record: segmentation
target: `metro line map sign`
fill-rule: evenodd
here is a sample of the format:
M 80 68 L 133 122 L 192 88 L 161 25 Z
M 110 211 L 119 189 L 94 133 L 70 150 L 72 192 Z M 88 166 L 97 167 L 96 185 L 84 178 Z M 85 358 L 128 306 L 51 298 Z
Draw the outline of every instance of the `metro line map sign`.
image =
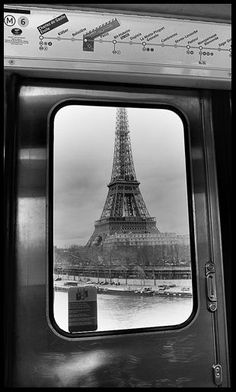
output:
M 31 6 L 26 15 L 20 13 L 20 6 L 13 6 L 18 12 L 7 12 L 3 15 L 8 23 L 4 22 L 5 34 L 4 38 L 5 46 L 5 66 L 78 70 L 103 70 L 105 65 L 109 65 L 109 70 L 117 72 L 139 72 L 149 74 L 163 74 L 210 78 L 218 78 L 222 80 L 230 80 L 231 74 L 231 26 L 227 24 L 167 18 L 143 16 L 137 16 L 98 12 L 71 11 L 56 9 L 42 9 Z M 15 19 L 15 34 L 12 28 L 12 24 Z M 26 20 L 23 25 L 19 20 Z

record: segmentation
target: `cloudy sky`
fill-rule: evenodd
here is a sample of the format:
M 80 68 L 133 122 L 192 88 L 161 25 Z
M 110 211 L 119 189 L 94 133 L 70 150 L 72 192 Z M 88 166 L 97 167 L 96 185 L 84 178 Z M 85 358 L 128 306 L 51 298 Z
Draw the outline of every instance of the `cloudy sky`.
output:
M 72 244 L 85 245 L 94 230 L 94 221 L 100 218 L 108 190 L 107 185 L 110 181 L 112 168 L 115 135 L 116 113 L 116 107 L 101 107 L 77 105 L 72 105 L 61 108 L 56 115 L 54 125 L 54 243 L 58 246 L 68 246 Z M 189 230 L 188 225 L 188 217 L 184 144 L 183 124 L 179 116 L 170 110 L 161 109 L 127 108 L 132 151 L 137 178 L 140 183 L 140 189 L 149 212 L 151 216 L 156 217 L 158 227 L 160 231 L 187 234 Z

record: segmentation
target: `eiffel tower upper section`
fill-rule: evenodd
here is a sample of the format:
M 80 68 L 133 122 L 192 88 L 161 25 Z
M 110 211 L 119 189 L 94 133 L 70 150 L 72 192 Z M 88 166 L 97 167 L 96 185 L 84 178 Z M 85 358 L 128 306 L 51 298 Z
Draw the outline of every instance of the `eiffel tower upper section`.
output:
M 126 108 L 117 108 L 116 121 L 116 129 L 114 150 L 113 165 L 110 183 L 108 185 L 109 189 L 103 210 L 100 219 L 95 222 L 95 230 L 88 243 L 88 246 L 101 244 L 107 235 L 117 233 L 143 233 L 158 232 L 155 218 L 151 217 L 148 211 L 140 191 L 135 171 L 132 154 L 129 128 L 127 112 Z
M 116 134 L 114 150 L 113 165 L 111 179 L 111 183 L 117 181 L 136 181 L 136 175 L 132 155 L 130 138 L 129 133 L 129 128 L 127 112 L 125 108 L 117 108 L 116 127 Z

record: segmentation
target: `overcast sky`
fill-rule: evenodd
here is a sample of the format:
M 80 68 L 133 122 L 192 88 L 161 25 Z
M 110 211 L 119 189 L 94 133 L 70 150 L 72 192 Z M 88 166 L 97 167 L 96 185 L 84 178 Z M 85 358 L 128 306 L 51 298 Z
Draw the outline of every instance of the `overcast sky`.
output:
M 55 117 L 54 130 L 54 243 L 58 246 L 68 246 L 72 244 L 85 245 L 94 230 L 94 221 L 100 218 L 108 190 L 107 185 L 110 181 L 112 168 L 115 136 L 116 108 L 75 105 L 70 105 L 59 110 Z M 186 182 L 183 124 L 179 116 L 170 110 L 162 109 L 147 109 L 127 108 L 133 159 L 137 178 L 140 183 L 140 189 L 150 215 L 156 218 L 158 227 L 161 232 L 174 232 L 180 234 L 185 234 L 189 233 Z

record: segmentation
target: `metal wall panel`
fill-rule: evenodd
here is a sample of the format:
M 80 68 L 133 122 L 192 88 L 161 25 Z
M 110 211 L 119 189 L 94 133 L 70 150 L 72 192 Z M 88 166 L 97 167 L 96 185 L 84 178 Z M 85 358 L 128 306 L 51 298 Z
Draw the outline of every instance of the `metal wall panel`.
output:
M 221 250 L 217 200 L 214 195 L 217 194 L 214 165 L 209 162 L 215 157 L 212 145 L 212 131 L 208 112 L 209 98 L 193 91 L 147 89 L 143 88 L 112 86 L 89 86 L 85 84 L 63 84 L 26 80 L 21 83 L 18 98 L 17 133 L 16 221 L 15 291 L 11 294 L 15 305 L 12 310 L 15 321 L 12 332 L 13 357 L 8 383 L 17 387 L 215 387 L 212 366 L 218 362 L 222 365 L 223 373 L 222 386 L 229 386 L 225 321 L 223 295 Z M 50 312 L 50 298 L 49 287 L 52 283 L 52 259 L 50 239 L 52 227 L 49 193 L 51 177 L 49 170 L 49 150 L 50 114 L 57 105 L 68 100 L 80 102 L 125 103 L 132 105 L 148 105 L 169 106 L 180 112 L 188 124 L 188 140 L 190 155 L 187 159 L 189 170 L 189 200 L 192 207 L 191 219 L 192 225 L 191 231 L 194 253 L 193 271 L 194 293 L 194 315 L 186 324 L 177 328 L 159 328 L 155 330 L 121 334 L 86 336 L 72 338 L 55 329 Z M 216 312 L 209 311 L 206 295 L 205 266 L 213 255 L 217 276 L 218 308 Z

